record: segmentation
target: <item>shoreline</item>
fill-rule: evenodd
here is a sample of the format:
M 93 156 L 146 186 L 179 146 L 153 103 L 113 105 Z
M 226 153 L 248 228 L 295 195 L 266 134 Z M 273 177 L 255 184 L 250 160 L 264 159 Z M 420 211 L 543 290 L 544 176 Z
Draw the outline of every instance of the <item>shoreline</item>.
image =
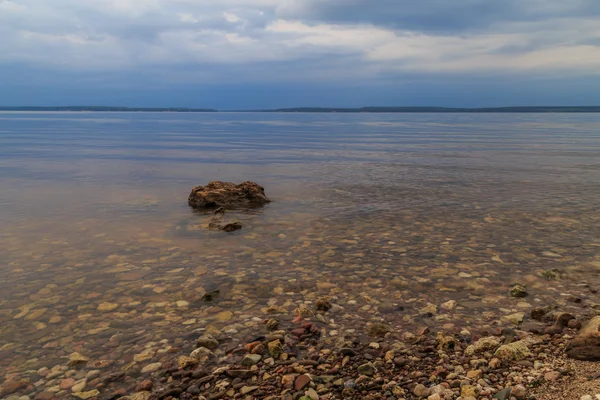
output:
M 144 351 L 134 356 L 133 360 L 93 360 L 78 352 L 65 356 L 65 364 L 29 372 L 42 378 L 35 383 L 19 374 L 12 374 L 0 387 L 2 398 L 8 400 L 48 400 L 74 398 L 98 400 L 245 399 L 290 400 L 367 399 L 490 400 L 494 399 L 579 400 L 582 396 L 600 394 L 600 374 L 596 373 L 597 364 L 566 359 L 564 349 L 587 318 L 582 316 L 551 334 L 539 334 L 545 329 L 556 329 L 559 313 L 534 307 L 530 320 L 519 327 L 500 326 L 475 332 L 457 328 L 432 331 L 427 327 L 401 331 L 384 323 L 366 323 L 358 321 L 355 333 L 339 335 L 332 328 L 332 321 L 342 312 L 331 298 L 317 298 L 312 307 L 300 306 L 290 316 L 273 307 L 258 324 L 255 337 L 238 335 L 233 329 L 223 330 L 210 325 L 187 334 L 177 343 L 143 343 Z M 226 321 L 230 314 L 222 313 L 216 317 Z

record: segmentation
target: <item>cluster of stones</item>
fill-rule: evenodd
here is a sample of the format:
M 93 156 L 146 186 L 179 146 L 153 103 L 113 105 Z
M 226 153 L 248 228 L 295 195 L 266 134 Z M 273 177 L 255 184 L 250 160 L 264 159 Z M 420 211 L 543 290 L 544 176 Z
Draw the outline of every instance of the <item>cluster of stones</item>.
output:
M 38 372 L 48 379 L 56 379 L 56 387 L 36 394 L 35 400 L 50 400 L 62 398 L 56 394 L 70 393 L 80 399 L 167 400 L 266 399 L 270 400 L 367 399 L 486 400 L 527 400 L 536 387 L 570 379 L 573 372 L 556 366 L 555 360 L 583 343 L 590 345 L 584 338 L 597 334 L 600 317 L 590 320 L 574 340 L 570 340 L 581 321 L 565 313 L 550 312 L 538 308 L 531 311 L 531 316 L 546 326 L 541 334 L 504 328 L 479 338 L 464 329 L 460 334 L 432 333 L 427 327 L 418 332 L 398 334 L 386 323 L 369 323 L 364 329 L 364 334 L 351 338 L 339 337 L 332 346 L 325 346 L 322 337 L 322 323 L 305 320 L 315 315 L 326 314 L 335 307 L 327 297 L 314 302 L 313 308 L 303 306 L 296 310 L 297 317 L 286 323 L 274 317 L 263 320 L 264 332 L 242 346 L 227 347 L 230 340 L 225 333 L 205 334 L 196 339 L 196 348 L 187 355 L 178 356 L 169 363 L 150 363 L 141 370 L 141 378 L 132 385 L 128 395 L 124 390 L 102 395 L 98 391 L 111 385 L 89 385 L 99 371 L 77 372 L 71 368 L 89 365 L 89 359 L 79 354 L 73 354 L 65 368 Z M 32 383 L 10 379 L 1 386 L 3 396 L 12 400 L 21 400 L 15 393 Z M 456 304 L 445 304 L 441 307 L 452 307 Z

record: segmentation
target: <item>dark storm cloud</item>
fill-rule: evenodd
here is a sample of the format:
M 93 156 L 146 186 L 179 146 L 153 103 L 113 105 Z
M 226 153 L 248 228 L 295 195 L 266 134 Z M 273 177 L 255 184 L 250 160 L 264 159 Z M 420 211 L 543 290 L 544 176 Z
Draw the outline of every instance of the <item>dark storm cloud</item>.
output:
M 453 33 L 486 28 L 491 25 L 509 22 L 538 21 L 546 19 L 572 17 L 588 17 L 600 15 L 600 1 L 595 0 L 394 0 L 307 0 L 302 2 L 292 2 L 286 7 L 281 8 L 280 15 L 284 17 L 300 18 L 306 21 L 348 24 L 363 23 L 390 27 L 401 30 L 442 33 Z

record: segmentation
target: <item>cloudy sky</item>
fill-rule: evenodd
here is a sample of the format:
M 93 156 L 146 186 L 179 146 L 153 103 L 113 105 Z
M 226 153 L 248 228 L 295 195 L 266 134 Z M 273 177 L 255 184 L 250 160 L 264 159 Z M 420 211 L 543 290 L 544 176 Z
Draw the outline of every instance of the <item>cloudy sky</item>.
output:
M 103 105 L 212 107 L 226 109 L 303 106 L 424 105 L 457 106 L 542 105 L 600 105 L 600 0 L 0 0 L 0 105 Z

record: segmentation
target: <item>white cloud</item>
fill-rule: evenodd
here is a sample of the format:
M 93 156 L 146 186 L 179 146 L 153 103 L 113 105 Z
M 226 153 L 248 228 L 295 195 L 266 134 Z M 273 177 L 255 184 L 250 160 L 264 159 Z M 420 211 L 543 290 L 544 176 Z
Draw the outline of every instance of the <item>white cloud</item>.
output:
M 498 22 L 476 31 L 436 32 L 409 30 L 351 20 L 337 23 L 301 20 L 311 4 L 297 0 L 106 0 L 26 0 L 18 1 L 0 0 L 0 63 L 24 63 L 37 66 L 79 70 L 96 70 L 143 69 L 149 66 L 183 66 L 200 71 L 208 66 L 247 66 L 254 64 L 294 62 L 294 71 L 287 70 L 291 77 L 332 75 L 330 70 L 344 66 L 338 76 L 416 71 L 445 72 L 575 71 L 600 74 L 600 20 L 595 16 L 538 18 L 530 21 Z M 537 8 L 552 14 L 573 11 L 573 6 L 561 5 L 553 0 L 523 0 L 523 8 L 530 14 Z M 274 79 L 276 75 L 262 68 L 264 76 Z M 339 62 L 347 56 L 352 62 Z
M 228 12 L 224 12 L 223 15 L 225 19 L 229 22 L 234 23 L 241 21 L 241 18 L 236 15 L 233 13 Z

